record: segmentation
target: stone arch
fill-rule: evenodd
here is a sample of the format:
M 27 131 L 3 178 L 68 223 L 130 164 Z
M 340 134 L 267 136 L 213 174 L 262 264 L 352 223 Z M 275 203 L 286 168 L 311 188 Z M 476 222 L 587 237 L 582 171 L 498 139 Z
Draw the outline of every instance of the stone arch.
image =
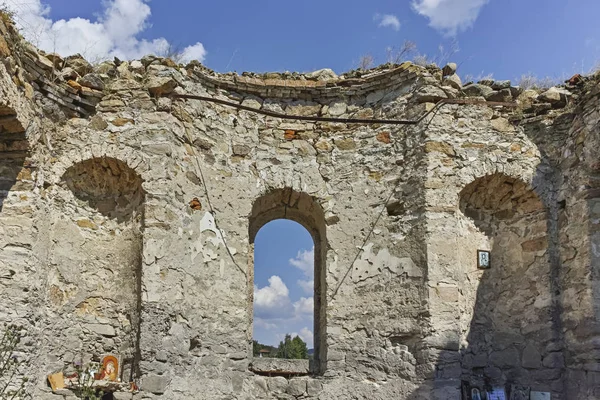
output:
M 469 316 L 466 340 L 468 345 L 462 349 L 462 379 L 470 384 L 482 388 L 485 384 L 498 386 L 514 384 L 549 390 L 553 382 L 560 377 L 560 357 L 557 352 L 560 347 L 559 333 L 553 319 L 554 297 L 552 290 L 552 276 L 548 250 L 549 245 L 546 209 L 542 201 L 530 186 L 521 180 L 501 173 L 494 173 L 476 179 L 464 187 L 459 195 L 459 221 L 466 227 L 458 245 L 459 259 L 469 266 L 467 279 L 463 289 L 466 312 Z M 491 252 L 491 265 L 489 269 L 477 269 L 477 250 L 487 250 Z
M 49 183 L 54 184 L 60 183 L 65 173 L 74 166 L 93 159 L 106 159 L 127 160 L 126 165 L 129 169 L 136 173 L 145 182 L 149 179 L 152 172 L 150 163 L 136 150 L 128 147 L 122 147 L 110 144 L 102 147 L 95 145 L 83 149 L 77 148 L 72 148 L 66 149 L 61 157 L 61 162 L 53 164 L 51 170 L 51 176 L 48 177 Z
M 493 235 L 498 224 L 503 221 L 509 221 L 514 218 L 520 218 L 532 213 L 543 211 L 544 207 L 539 197 L 528 185 L 519 179 L 498 173 L 478 178 L 463 188 L 459 195 L 459 207 L 461 212 L 470 219 L 484 232 L 489 236 Z
M 50 308 L 56 312 L 56 318 L 69 327 L 61 333 L 65 336 L 59 339 L 67 342 L 67 350 L 73 351 L 72 345 L 89 357 L 109 353 L 119 354 L 124 361 L 123 379 L 130 379 L 137 368 L 139 357 L 139 337 L 141 297 L 141 275 L 145 194 L 142 185 L 142 178 L 123 161 L 108 157 L 86 159 L 71 166 L 65 170 L 58 185 L 54 186 L 49 197 L 54 203 L 53 212 L 50 216 L 50 231 L 51 245 L 49 257 L 48 298 Z
M 125 221 L 133 217 L 135 211 L 139 209 L 144 199 L 144 195 L 142 187 L 142 178 L 124 163 L 114 158 L 105 157 L 90 159 L 74 165 L 65 171 L 62 179 L 77 198 L 88 203 L 90 207 L 95 209 L 101 214 L 110 218 L 115 218 L 121 221 Z
M 296 222 L 303 226 L 312 236 L 314 244 L 315 265 L 314 296 L 314 343 L 315 349 L 313 372 L 319 374 L 325 371 L 327 358 L 326 335 L 327 324 L 326 313 L 326 300 L 327 296 L 326 273 L 327 245 L 325 216 L 322 208 L 315 198 L 305 193 L 296 191 L 290 188 L 273 190 L 260 197 L 254 202 L 249 220 L 249 241 L 251 246 L 250 253 L 253 254 L 254 244 L 257 233 L 264 225 L 276 219 L 288 219 Z M 254 273 L 253 256 L 249 268 L 249 294 L 250 304 L 253 305 L 253 281 Z M 252 316 L 252 305 L 250 311 Z

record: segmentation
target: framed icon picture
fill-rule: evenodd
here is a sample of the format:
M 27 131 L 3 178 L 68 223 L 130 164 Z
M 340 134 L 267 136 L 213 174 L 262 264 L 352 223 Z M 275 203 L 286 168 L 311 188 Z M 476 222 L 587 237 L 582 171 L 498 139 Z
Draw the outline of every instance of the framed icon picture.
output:
M 477 250 L 477 267 L 480 269 L 489 269 L 491 265 L 491 262 L 490 251 L 484 250 Z

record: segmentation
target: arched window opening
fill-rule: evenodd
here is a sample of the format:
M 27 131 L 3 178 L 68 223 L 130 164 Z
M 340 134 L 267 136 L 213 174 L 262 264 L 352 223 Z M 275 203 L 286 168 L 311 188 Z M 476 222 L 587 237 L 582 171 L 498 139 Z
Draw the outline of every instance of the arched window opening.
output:
M 312 354 L 307 354 L 311 360 L 311 372 L 317 374 L 323 373 L 326 366 L 326 283 L 325 279 L 326 241 L 326 228 L 323 210 L 313 197 L 288 188 L 271 191 L 255 201 L 249 223 L 249 236 L 252 256 L 249 268 L 249 315 L 254 317 L 250 330 L 254 330 L 251 354 L 261 358 L 261 344 L 272 345 L 278 349 L 263 348 L 262 357 L 297 357 L 297 349 L 303 347 L 297 338 L 294 344 L 296 334 L 305 344 Z M 312 318 L 312 325 L 307 324 Z
M 297 359 L 310 359 L 314 354 L 314 244 L 312 238 L 306 229 L 294 221 L 279 218 L 264 225 L 257 234 L 254 244 L 254 270 L 253 357 Z

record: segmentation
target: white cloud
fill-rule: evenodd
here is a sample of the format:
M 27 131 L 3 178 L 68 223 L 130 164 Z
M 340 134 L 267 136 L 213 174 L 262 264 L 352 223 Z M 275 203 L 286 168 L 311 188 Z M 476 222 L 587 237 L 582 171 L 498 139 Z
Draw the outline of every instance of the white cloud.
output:
M 303 250 L 298 252 L 296 258 L 289 259 L 289 263 L 293 266 L 300 269 L 307 277 L 314 277 L 314 247 L 310 250 Z
M 383 15 L 379 14 L 375 14 L 374 19 L 374 20 L 379 22 L 378 27 L 390 28 L 398 32 L 401 26 L 399 19 L 395 15 L 389 14 L 385 14 Z
M 304 292 L 308 294 L 312 294 L 314 290 L 314 279 L 310 280 L 299 280 L 297 281 L 298 285 L 302 288 Z
M 207 53 L 202 43 L 199 42 L 194 45 L 186 47 L 183 51 L 182 56 L 183 62 L 188 62 L 192 60 L 196 60 L 203 61 Z
M 411 6 L 415 12 L 429 19 L 429 25 L 434 28 L 448 35 L 453 36 L 459 31 L 463 31 L 471 27 L 477 18 L 482 7 L 490 1 L 488 0 L 412 0 Z
M 254 286 L 254 310 L 255 316 L 261 319 L 267 319 L 288 318 L 292 316 L 293 310 L 289 297 L 289 290 L 279 276 L 275 275 L 269 278 L 269 285 L 259 289 L 257 286 Z
M 314 344 L 314 336 L 312 330 L 306 327 L 305 327 L 300 330 L 300 331 L 299 335 L 302 340 L 307 343 L 308 347 L 312 348 Z
M 294 266 L 302 271 L 307 279 L 303 280 L 298 280 L 297 283 L 307 294 L 312 294 L 314 291 L 314 247 L 310 250 L 305 250 L 299 251 L 296 257 L 289 260 L 290 265 Z
M 302 297 L 302 298 L 293 304 L 296 316 L 300 317 L 304 314 L 308 314 L 312 315 L 314 311 L 314 298 L 312 297 L 308 298 Z
M 258 317 L 254 317 L 254 325 L 257 327 L 263 328 L 267 330 L 273 330 L 278 328 L 278 325 L 274 323 L 269 322 L 266 320 Z
M 169 42 L 164 38 L 159 38 L 152 40 L 141 39 L 137 37 L 150 25 L 148 21 L 151 15 L 151 9 L 146 0 L 108 0 L 102 3 L 104 8 L 101 14 L 95 21 L 79 18 L 64 19 L 52 21 L 49 17 L 50 8 L 40 0 L 0 0 L 0 5 L 6 6 L 15 12 L 15 20 L 25 38 L 38 47 L 48 52 L 56 52 L 64 56 L 79 53 L 91 60 L 98 60 L 116 56 L 123 59 L 135 59 L 147 54 L 165 53 L 170 47 Z M 193 59 L 204 60 L 206 53 L 203 44 L 199 42 L 183 49 L 183 63 Z

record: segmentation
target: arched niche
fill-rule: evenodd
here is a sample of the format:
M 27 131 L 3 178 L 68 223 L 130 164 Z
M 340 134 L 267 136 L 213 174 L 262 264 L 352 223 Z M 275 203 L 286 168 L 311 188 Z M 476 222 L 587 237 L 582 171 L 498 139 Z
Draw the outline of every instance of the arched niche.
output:
M 54 202 L 51 217 L 51 240 L 48 300 L 52 308 L 61 319 L 68 319 L 69 327 L 60 334 L 71 338 L 77 337 L 75 343 L 66 343 L 69 350 L 77 347 L 81 353 L 91 356 L 113 353 L 121 356 L 125 367 L 123 379 L 131 379 L 131 371 L 137 365 L 140 317 L 141 267 L 144 195 L 141 177 L 123 161 L 107 157 L 89 159 L 78 163 L 66 170 L 51 196 Z
M 466 264 L 466 277 L 463 289 L 465 311 L 469 316 L 466 339 L 467 347 L 463 349 L 462 367 L 464 380 L 480 388 L 485 384 L 502 385 L 512 384 L 549 389 L 560 368 L 560 356 L 556 352 L 560 350 L 559 334 L 553 321 L 553 308 L 552 273 L 548 255 L 547 213 L 541 200 L 528 184 L 518 179 L 498 173 L 479 178 L 464 187 L 459 196 L 459 219 L 465 230 L 458 247 L 461 261 Z M 491 255 L 489 269 L 479 269 L 477 250 L 489 251 Z
M 63 176 L 63 180 L 75 196 L 82 201 L 87 202 L 89 206 L 108 218 L 116 219 L 120 222 L 128 222 L 132 217 L 140 215 L 144 196 L 141 177 L 123 162 L 114 158 L 105 157 L 92 159 L 81 162 L 67 169 Z
M 314 363 L 312 373 L 319 374 L 325 372 L 327 355 L 326 350 L 326 330 L 327 326 L 326 315 L 326 257 L 327 251 L 326 224 L 323 210 L 314 197 L 302 192 L 298 192 L 290 188 L 273 190 L 260 197 L 254 202 L 249 221 L 249 238 L 252 255 L 254 250 L 254 243 L 257 233 L 265 224 L 277 219 L 289 219 L 302 225 L 312 236 L 314 244 L 314 328 Z M 250 257 L 249 274 L 249 315 L 252 316 L 253 306 L 253 291 L 254 269 L 253 257 Z M 249 327 L 251 332 L 252 320 Z

